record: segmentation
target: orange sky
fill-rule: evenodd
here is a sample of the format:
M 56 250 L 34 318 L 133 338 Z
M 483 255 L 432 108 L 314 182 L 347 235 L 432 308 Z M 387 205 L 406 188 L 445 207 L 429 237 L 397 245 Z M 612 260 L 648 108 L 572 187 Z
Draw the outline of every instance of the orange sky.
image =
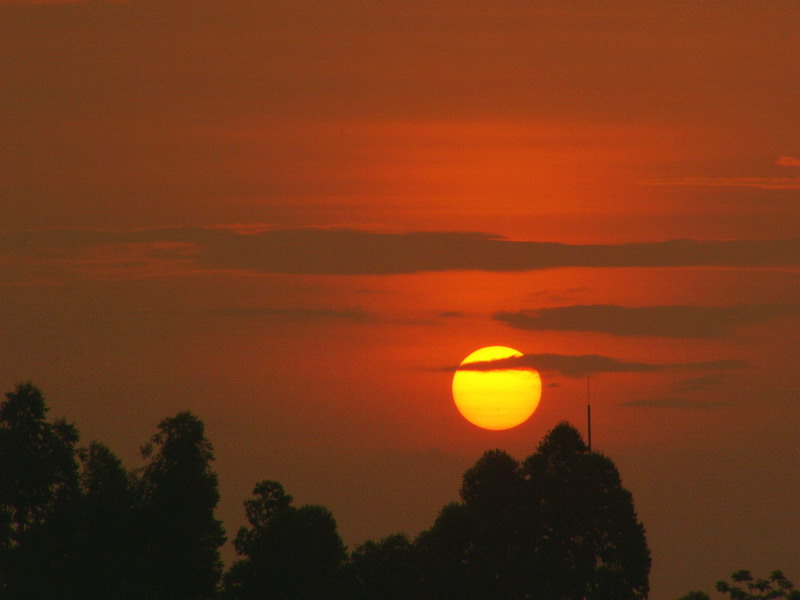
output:
M 584 426 L 585 379 L 569 365 L 592 370 L 594 444 L 614 459 L 634 497 L 653 552 L 652 598 L 669 600 L 746 567 L 761 575 L 777 568 L 800 580 L 796 499 L 800 464 L 797 343 L 800 338 L 800 69 L 796 59 L 800 14 L 794 1 L 753 2 L 398 2 L 133 0 L 126 2 L 0 2 L 0 380 L 6 390 L 27 378 L 43 389 L 55 415 L 76 421 L 84 439 L 104 441 L 131 466 L 160 418 L 188 408 L 204 419 L 216 448 L 223 499 L 219 509 L 231 536 L 243 519 L 242 502 L 258 479 L 279 479 L 300 503 L 322 503 L 332 510 L 347 544 L 429 526 L 441 506 L 456 497 L 461 474 L 486 448 L 502 447 L 522 459 L 560 419 Z M 451 402 L 449 369 L 483 345 L 508 345 L 546 363 L 541 406 L 527 424 L 505 432 L 480 431 L 462 419 Z

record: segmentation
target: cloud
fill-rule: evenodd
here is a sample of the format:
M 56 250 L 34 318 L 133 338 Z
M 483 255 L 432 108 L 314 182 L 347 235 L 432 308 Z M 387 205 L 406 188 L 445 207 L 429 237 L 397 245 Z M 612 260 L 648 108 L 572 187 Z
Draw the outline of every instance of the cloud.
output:
M 800 264 L 800 239 L 715 241 L 678 240 L 610 245 L 574 245 L 558 243 L 508 240 L 496 235 L 476 232 L 421 232 L 391 233 L 338 228 L 313 228 L 267 229 L 245 232 L 229 228 L 177 227 L 116 232 L 79 230 L 18 231 L 0 234 L 0 254 L 4 259 L 37 257 L 80 261 L 89 254 L 96 258 L 113 249 L 121 269 L 128 259 L 146 247 L 149 259 L 192 261 L 196 268 L 204 270 L 233 270 L 277 274 L 384 275 L 432 271 L 471 270 L 505 272 L 570 267 L 678 267 L 701 266 L 750 267 Z
M 226 317 L 260 319 L 287 322 L 347 321 L 357 323 L 384 323 L 430 327 L 441 327 L 441 322 L 431 319 L 388 319 L 377 314 L 365 312 L 361 307 L 335 309 L 319 308 L 315 309 L 229 306 L 205 310 L 206 314 Z
M 345 309 L 302 309 L 280 308 L 248 307 L 237 307 L 233 306 L 210 309 L 206 313 L 221 316 L 263 318 L 290 321 L 305 321 L 329 319 L 355 321 L 364 321 L 368 320 L 368 316 L 361 308 Z
M 747 364 L 738 360 L 724 360 L 682 363 L 650 363 L 620 360 L 602 355 L 565 355 L 544 353 L 542 354 L 529 354 L 490 361 L 474 362 L 459 366 L 454 370 L 470 370 L 485 371 L 509 369 L 535 369 L 539 371 L 559 374 L 566 377 L 582 377 L 602 373 L 652 373 L 673 370 L 707 370 L 743 368 Z
M 342 229 L 285 229 L 246 235 L 228 231 L 203 231 L 199 259 L 202 265 L 217 268 L 236 268 L 275 273 L 342 274 L 388 274 L 454 270 L 517 271 L 575 266 L 586 267 L 633 266 L 687 266 L 702 265 L 749 266 L 800 262 L 800 240 L 705 242 L 687 240 L 602 246 L 513 241 L 482 233 L 434 232 L 383 233 Z
M 721 359 L 723 360 L 696 362 L 697 363 L 673 363 L 668 365 L 664 365 L 666 368 L 675 369 L 698 370 L 715 369 L 722 369 L 726 370 L 731 369 L 738 369 L 746 367 L 747 363 L 743 361 L 734 359 Z
M 529 294 L 525 297 L 532 300 L 544 300 L 549 303 L 556 304 L 574 301 L 573 294 L 580 294 L 589 291 L 588 286 L 582 286 L 561 290 L 540 290 Z
M 758 177 L 687 177 L 674 179 L 662 178 L 656 178 L 643 181 L 644 185 L 665 186 L 687 186 L 710 187 L 744 187 L 766 189 L 800 189 L 800 178 Z
M 800 189 L 800 177 L 759 177 L 755 176 L 733 177 L 712 177 L 701 176 L 697 177 L 669 178 L 654 178 L 640 182 L 645 185 L 668 186 L 693 186 L 716 187 L 744 187 L 766 189 Z M 800 159 L 790 156 L 780 156 L 775 164 L 782 166 L 793 167 L 800 166 Z
M 587 331 L 606 333 L 618 336 L 648 336 L 700 338 L 721 337 L 732 334 L 736 326 L 767 321 L 800 314 L 800 305 L 770 304 L 750 304 L 729 306 L 695 306 L 685 305 L 667 306 L 629 307 L 613 305 L 577 305 L 539 309 L 528 309 L 517 311 L 501 311 L 494 314 L 494 319 L 516 329 L 529 330 Z
M 721 408 L 731 405 L 727 403 L 699 400 L 694 400 L 679 398 L 658 398 L 640 399 L 622 403 L 621 406 L 631 407 L 652 408 L 672 408 L 688 410 L 697 409 L 703 410 Z
M 589 286 L 582 286 L 580 287 L 569 288 L 564 290 L 540 290 L 529 294 L 529 297 L 533 298 L 548 295 L 546 296 L 552 297 L 558 293 L 580 293 L 584 292 L 589 291 Z

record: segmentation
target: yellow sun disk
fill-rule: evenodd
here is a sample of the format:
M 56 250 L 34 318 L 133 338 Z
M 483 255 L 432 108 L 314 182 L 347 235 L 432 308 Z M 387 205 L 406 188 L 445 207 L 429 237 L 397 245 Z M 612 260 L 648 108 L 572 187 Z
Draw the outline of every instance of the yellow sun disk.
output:
M 475 370 L 457 370 L 452 382 L 453 396 L 458 410 L 470 422 L 485 429 L 500 430 L 512 428 L 526 421 L 537 408 L 541 394 L 541 378 L 536 370 L 505 369 L 479 371 Z M 469 355 L 460 365 L 523 355 L 512 348 L 493 346 L 481 349 Z

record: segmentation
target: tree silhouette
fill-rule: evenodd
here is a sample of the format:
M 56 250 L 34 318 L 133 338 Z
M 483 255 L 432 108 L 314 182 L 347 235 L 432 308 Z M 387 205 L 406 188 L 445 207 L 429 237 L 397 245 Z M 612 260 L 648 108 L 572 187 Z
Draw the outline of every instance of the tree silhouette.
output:
M 30 383 L 18 384 L 14 391 L 6 394 L 6 400 L 0 406 L 0 455 L 4 461 L 3 477 L 0 481 L 0 507 L 2 511 L 3 545 L 12 547 L 17 544 L 31 528 L 44 521 L 60 495 L 75 489 L 77 485 L 78 470 L 75 458 L 75 445 L 78 440 L 78 433 L 74 426 L 61 419 L 49 424 L 46 420 L 47 408 L 40 390 Z
M 368 541 L 356 547 L 351 554 L 344 568 L 345 595 L 348 600 L 372 600 L 378 598 L 385 600 L 403 600 L 422 597 L 422 582 L 420 578 L 420 564 L 418 548 L 403 534 L 393 534 L 377 542 Z
M 278 482 L 262 481 L 255 486 L 252 494 L 256 497 L 245 501 L 246 514 L 250 527 L 241 527 L 234 542 L 238 554 L 244 558 L 237 560 L 225 576 L 225 597 L 243 600 L 267 598 L 278 600 L 314 600 L 333 597 L 339 582 L 339 571 L 345 556 L 344 546 L 336 530 L 336 523 L 329 511 L 321 506 L 309 505 L 298 508 L 291 506 L 292 499 Z
M 78 468 L 75 456 L 75 445 L 79 438 L 77 428 L 61 419 L 51 423 L 46 420 L 47 407 L 40 390 L 30 383 L 17 385 L 0 406 L 0 463 L 2 470 L 0 481 L 0 593 L 3 597 L 14 598 L 57 597 L 67 567 L 62 552 L 69 543 L 68 537 L 71 526 L 68 518 L 56 518 L 69 512 L 73 501 L 78 492 Z M 45 568 L 51 576 L 44 579 Z M 63 526 L 55 527 L 57 521 Z
M 525 503 L 524 479 L 518 461 L 499 449 L 486 452 L 464 475 L 460 492 L 462 507 L 460 541 L 464 543 L 463 533 L 468 533 L 467 545 L 463 550 L 463 570 L 465 593 L 471 598 L 523 598 L 530 587 L 528 577 L 531 566 L 531 536 L 536 530 L 531 506 Z M 449 515 L 451 532 L 458 513 L 454 511 Z M 444 522 L 438 521 L 440 528 Z
M 225 575 L 222 596 L 230 600 L 337 600 L 399 599 L 446 600 L 641 600 L 647 596 L 650 558 L 642 526 L 611 459 L 589 450 L 575 429 L 563 422 L 544 436 L 535 453 L 521 463 L 501 450 L 488 451 L 464 474 L 459 501 L 444 507 L 431 528 L 412 542 L 401 533 L 359 545 L 348 558 L 331 512 L 318 505 L 293 507 L 291 498 L 277 481 L 258 482 L 245 505 L 249 527 L 242 527 L 233 543 L 240 557 Z M 217 476 L 210 466 L 215 457 L 201 420 L 187 411 L 163 420 L 142 453 L 149 463 L 136 474 L 129 473 L 109 449 L 96 441 L 77 451 L 78 431 L 63 420 L 48 422 L 42 393 L 30 384 L 20 384 L 0 406 L 0 596 L 17 600 L 97 600 L 209 600 L 216 597 L 221 571 L 219 549 L 225 538 L 221 524 L 213 515 L 219 499 Z M 733 574 L 735 586 L 721 581 L 716 588 L 735 600 L 800 599 L 781 571 L 756 581 L 746 570 Z M 709 600 L 702 592 L 693 592 L 682 600 Z
M 637 519 L 631 495 L 622 485 L 618 471 L 610 459 L 597 452 L 589 452 L 577 430 L 565 423 L 561 423 L 547 434 L 534 454 L 523 462 L 523 473 L 528 483 L 529 503 L 538 507 L 541 529 L 538 538 L 535 561 L 546 577 L 542 577 L 538 597 L 543 599 L 588 598 L 595 600 L 633 600 L 647 597 L 650 556 L 642 524 Z
M 800 600 L 800 591 L 794 590 L 794 586 L 780 570 L 772 571 L 767 579 L 755 579 L 749 570 L 740 570 L 733 573 L 731 577 L 733 584 L 725 581 L 719 581 L 716 585 L 716 591 L 729 595 L 731 600 L 768 600 L 779 599 Z M 677 600 L 710 600 L 709 595 L 701 591 L 692 591 Z
M 461 493 L 462 502 L 449 505 L 441 512 L 433 527 L 418 538 L 423 557 L 425 586 L 428 597 L 442 600 L 451 598 L 511 600 L 533 598 L 544 600 L 638 600 L 647 597 L 650 557 L 641 523 L 636 518 L 630 493 L 622 487 L 618 472 L 609 458 L 589 451 L 577 431 L 563 422 L 546 435 L 534 454 L 520 464 L 504 452 L 497 450 L 486 452 L 476 464 L 465 473 Z
M 424 592 L 420 597 L 433 600 L 445 600 L 451 598 L 459 598 L 468 599 L 473 597 L 470 586 L 471 572 L 470 559 L 474 536 L 472 522 L 463 503 L 453 502 L 444 506 L 439 513 L 432 527 L 419 535 L 416 541 L 420 551 L 422 570 L 421 574 Z
M 745 584 L 744 586 L 734 585 L 724 581 L 717 582 L 716 589 L 720 592 L 730 595 L 731 600 L 761 600 L 785 598 L 792 600 L 800 600 L 800 591 L 794 590 L 792 582 L 788 580 L 780 570 L 773 571 L 767 579 L 754 579 L 749 570 L 738 570 L 731 575 L 731 579 L 738 584 Z
M 142 555 L 136 509 L 136 497 L 129 476 L 118 459 L 102 444 L 93 441 L 89 447 L 78 451 L 81 461 L 80 486 L 71 493 L 61 495 L 45 521 L 32 529 L 23 546 L 26 567 L 25 588 L 30 598 L 44 599 L 49 598 L 84 600 L 112 598 L 123 600 L 143 597 L 140 583 L 143 579 Z
M 91 442 L 89 447 L 79 452 L 82 464 L 81 481 L 81 495 L 78 514 L 81 532 L 72 552 L 77 556 L 73 568 L 81 598 L 90 599 L 117 598 L 123 599 L 143 597 L 142 583 L 146 578 L 143 556 L 144 542 L 140 528 L 141 508 L 137 493 L 130 475 L 116 456 L 105 446 L 97 442 Z
M 142 509 L 148 582 L 147 597 L 181 600 L 202 600 L 214 596 L 222 568 L 219 550 L 225 539 L 221 522 L 214 517 L 214 511 L 219 499 L 217 476 L 210 466 L 214 458 L 212 444 L 206 439 L 203 422 L 190 412 L 182 412 L 173 417 L 162 420 L 151 443 L 142 448 L 143 457 L 151 459 L 142 474 L 140 483 L 143 505 Z
M 539 530 L 535 508 L 526 501 L 525 481 L 519 463 L 502 450 L 492 450 L 485 453 L 464 475 L 460 494 L 462 502 L 447 505 L 439 515 L 433 527 L 417 539 L 425 555 L 424 566 L 425 587 L 431 598 L 504 599 L 526 598 L 535 587 L 533 574 L 537 565 L 533 562 L 536 536 Z

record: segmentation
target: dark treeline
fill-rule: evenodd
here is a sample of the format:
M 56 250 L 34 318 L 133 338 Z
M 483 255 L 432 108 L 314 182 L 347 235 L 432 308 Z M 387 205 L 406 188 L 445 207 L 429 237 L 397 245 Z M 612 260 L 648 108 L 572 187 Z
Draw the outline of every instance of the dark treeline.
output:
M 225 572 L 218 552 L 226 539 L 221 522 L 214 517 L 219 497 L 212 445 L 205 437 L 203 422 L 187 411 L 163 420 L 142 452 L 146 465 L 129 472 L 108 448 L 96 442 L 80 447 L 77 428 L 63 420 L 49 421 L 42 393 L 31 384 L 21 384 L 8 394 L 0 407 L 0 598 L 29 599 L 255 600 L 413 600 L 630 600 L 647 598 L 650 557 L 642 524 L 637 520 L 630 492 L 624 489 L 612 460 L 587 448 L 576 429 L 563 422 L 548 433 L 531 456 L 519 462 L 501 450 L 488 451 L 464 475 L 459 501 L 444 506 L 432 526 L 413 540 L 401 533 L 361 544 L 348 553 L 339 536 L 333 515 L 321 505 L 297 506 L 279 483 L 267 480 L 255 484 L 252 497 L 244 501 L 247 523 L 232 540 L 239 557 Z
M 213 452 L 200 420 L 186 411 L 161 422 L 151 441 L 141 451 L 150 460 L 144 468 L 130 473 L 108 448 L 96 442 L 80 448 L 77 428 L 63 420 L 47 422 L 47 408 L 40 391 L 31 384 L 21 384 L 0 404 L 0 596 L 11 599 L 197 599 L 214 597 L 223 570 L 218 550 L 225 540 L 222 524 L 213 517 L 218 500 L 217 477 L 211 468 Z

